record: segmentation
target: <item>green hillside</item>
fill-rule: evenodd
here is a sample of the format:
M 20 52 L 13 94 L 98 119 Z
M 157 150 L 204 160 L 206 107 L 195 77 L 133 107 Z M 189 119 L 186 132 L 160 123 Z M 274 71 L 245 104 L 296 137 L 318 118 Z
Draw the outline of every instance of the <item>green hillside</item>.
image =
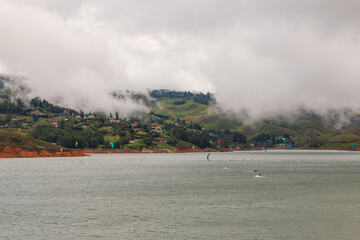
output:
M 356 127 L 354 128 L 350 128 L 335 132 L 334 133 L 321 135 L 319 138 L 321 142 L 322 142 L 324 147 L 335 148 L 352 148 L 353 144 L 360 144 L 360 128 Z M 355 148 L 357 149 L 360 147 L 356 146 Z
M 252 147 L 283 148 L 290 146 L 294 148 L 350 148 L 355 144 L 360 144 L 360 114 L 346 110 L 333 111 L 328 114 L 320 115 L 313 111 L 299 109 L 291 113 L 261 118 L 252 118 L 243 113 L 227 112 L 216 105 L 216 101 L 211 93 L 202 93 L 182 92 L 164 89 L 149 91 L 149 95 L 132 92 L 113 93 L 113 97 L 121 99 L 130 97 L 135 101 L 150 107 L 150 112 L 138 112 L 131 116 L 119 116 L 119 112 L 105 113 L 71 109 L 58 106 L 38 97 L 28 100 L 22 100 L 20 90 L 15 93 L 5 86 L 11 83 L 12 78 L 1 76 L 0 81 L 0 146 L 15 146 L 27 150 L 42 150 L 57 151 L 61 146 L 70 149 L 105 149 L 109 148 L 122 149 L 183 149 L 195 147 L 202 148 L 213 148 L 217 149 L 235 147 L 248 148 Z
M 210 111 L 213 110 L 211 106 L 195 102 L 194 99 L 174 98 L 163 98 L 155 103 L 153 103 L 150 110 L 156 114 L 168 116 L 173 120 L 177 119 L 177 118 L 195 122 L 200 122 L 209 117 Z
M 45 150 L 54 152 L 60 150 L 60 147 L 51 143 L 39 140 L 40 139 L 35 139 L 31 137 L 20 134 L 3 131 L 0 131 L 0 147 L 10 146 L 15 147 L 22 148 L 20 149 L 31 151 L 38 151 Z
M 247 141 L 255 145 L 265 145 L 269 144 L 280 143 L 283 136 L 287 137 L 287 143 L 295 147 L 306 148 L 306 147 L 335 148 L 351 148 L 352 144 L 360 143 L 360 127 L 345 128 L 340 131 L 335 129 L 335 125 L 334 119 L 325 119 L 313 112 L 301 110 L 296 114 L 289 116 L 274 116 L 270 118 L 262 119 L 245 120 L 240 114 L 230 113 L 225 113 L 214 107 L 196 102 L 190 97 L 170 97 L 175 94 L 172 92 L 167 92 L 167 97 L 158 98 L 152 105 L 151 109 L 155 114 L 168 117 L 172 121 L 179 119 L 198 123 L 204 128 L 210 130 L 228 130 L 239 132 L 247 136 Z M 261 135 L 274 139 L 271 141 L 262 139 Z
M 194 99 L 187 97 L 189 98 L 163 98 L 159 99 L 151 105 L 151 110 L 154 114 L 168 117 L 173 121 L 177 119 L 188 121 L 196 123 L 200 123 L 204 127 L 208 129 L 219 129 L 223 130 L 227 129 L 231 129 L 235 130 L 240 128 L 243 125 L 238 115 L 231 113 L 223 113 L 218 109 L 214 107 L 194 101 Z

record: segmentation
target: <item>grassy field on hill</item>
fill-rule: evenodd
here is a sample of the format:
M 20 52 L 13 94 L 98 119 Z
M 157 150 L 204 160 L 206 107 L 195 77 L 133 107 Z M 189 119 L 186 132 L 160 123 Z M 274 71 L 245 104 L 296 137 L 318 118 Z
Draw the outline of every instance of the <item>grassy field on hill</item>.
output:
M 152 105 L 151 110 L 156 114 L 168 116 L 173 120 L 178 118 L 197 123 L 201 123 L 201 125 L 207 129 L 238 129 L 241 125 L 241 121 L 235 117 L 228 114 L 222 114 L 215 107 L 195 102 L 193 99 L 175 98 L 164 98 L 160 99 L 159 98 L 157 103 Z
M 183 119 L 194 122 L 199 122 L 207 118 L 209 114 L 209 108 L 212 108 L 207 105 L 201 104 L 196 102 L 192 99 L 187 100 L 182 98 L 163 98 L 157 103 L 152 105 L 151 110 L 156 114 L 164 115 L 169 116 L 173 119 Z
M 356 127 L 357 128 L 350 128 L 346 129 L 336 132 L 328 134 L 324 134 L 319 137 L 319 139 L 323 144 L 324 147 L 335 148 L 352 148 L 353 144 L 360 144 L 360 128 Z M 359 145 L 355 145 L 353 149 L 359 149 Z
M 51 143 L 32 138 L 32 137 L 27 136 L 20 134 L 3 131 L 0 131 L 0 146 L 2 147 L 9 146 L 21 148 L 21 149 L 29 151 L 39 151 L 43 150 L 52 151 L 59 151 L 60 147 Z

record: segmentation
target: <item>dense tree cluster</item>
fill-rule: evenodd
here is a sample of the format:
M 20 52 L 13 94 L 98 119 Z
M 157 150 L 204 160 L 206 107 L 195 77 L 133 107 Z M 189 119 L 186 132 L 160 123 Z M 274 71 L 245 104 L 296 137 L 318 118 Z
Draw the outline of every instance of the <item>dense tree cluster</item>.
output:
M 199 93 L 193 93 L 189 91 L 177 91 L 165 89 L 160 89 L 162 90 L 153 90 L 149 92 L 150 96 L 154 98 L 193 98 L 195 102 L 203 104 L 208 105 L 212 102 L 214 102 L 214 100 L 209 92 L 207 94 Z M 174 103 L 177 105 L 181 105 L 180 101 L 176 102 L 178 103 Z
M 42 99 L 38 97 L 34 97 L 30 102 L 30 104 L 36 108 L 40 108 L 50 112 L 53 113 L 65 113 L 66 111 L 70 112 L 69 111 L 73 114 L 74 114 L 78 113 L 74 110 L 72 110 L 57 106 L 50 103 L 46 100 L 40 100 Z
M 24 109 L 25 106 L 24 105 L 22 101 L 23 100 L 18 99 L 16 103 L 12 102 L 7 100 L 0 102 L 0 113 L 10 114 L 14 114 L 25 115 L 26 113 L 26 111 Z
M 72 148 L 95 148 L 99 145 L 104 143 L 104 139 L 102 134 L 87 130 L 81 129 L 73 128 L 68 125 L 59 128 L 47 125 L 42 125 L 36 127 L 31 134 L 32 137 L 40 139 L 45 141 L 52 142 L 65 147 Z

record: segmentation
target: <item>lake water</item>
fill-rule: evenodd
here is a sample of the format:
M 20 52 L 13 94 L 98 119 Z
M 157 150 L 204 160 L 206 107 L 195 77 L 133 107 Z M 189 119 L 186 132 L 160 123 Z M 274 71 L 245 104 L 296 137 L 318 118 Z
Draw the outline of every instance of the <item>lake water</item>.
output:
M 0 239 L 145 239 L 327 239 L 360 239 L 360 154 L 353 152 L 319 151 L 290 151 L 212 153 L 209 157 L 210 161 L 206 160 L 207 153 L 173 154 L 99 154 L 83 158 L 44 158 L 22 159 L 0 159 Z M 262 177 L 255 177 L 256 173 L 250 172 L 256 169 L 261 170 Z

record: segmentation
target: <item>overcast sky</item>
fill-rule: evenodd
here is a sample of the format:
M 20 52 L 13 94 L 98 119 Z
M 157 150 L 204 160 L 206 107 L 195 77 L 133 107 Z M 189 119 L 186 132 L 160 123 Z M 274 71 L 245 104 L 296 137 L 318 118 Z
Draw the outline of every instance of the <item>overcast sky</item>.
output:
M 35 94 L 47 99 L 56 99 L 72 107 L 115 109 L 120 108 L 137 108 L 136 104 L 119 104 L 112 101 L 106 94 L 116 89 L 142 90 L 165 88 L 180 90 L 210 91 L 216 94 L 218 102 L 225 108 L 239 110 L 246 108 L 253 114 L 290 110 L 300 106 L 322 109 L 330 107 L 358 107 L 360 100 L 360 0 L 304 0 L 300 1 L 278 0 L 138 0 L 0 0 L 0 72 L 26 75 L 28 85 L 36 90 Z

